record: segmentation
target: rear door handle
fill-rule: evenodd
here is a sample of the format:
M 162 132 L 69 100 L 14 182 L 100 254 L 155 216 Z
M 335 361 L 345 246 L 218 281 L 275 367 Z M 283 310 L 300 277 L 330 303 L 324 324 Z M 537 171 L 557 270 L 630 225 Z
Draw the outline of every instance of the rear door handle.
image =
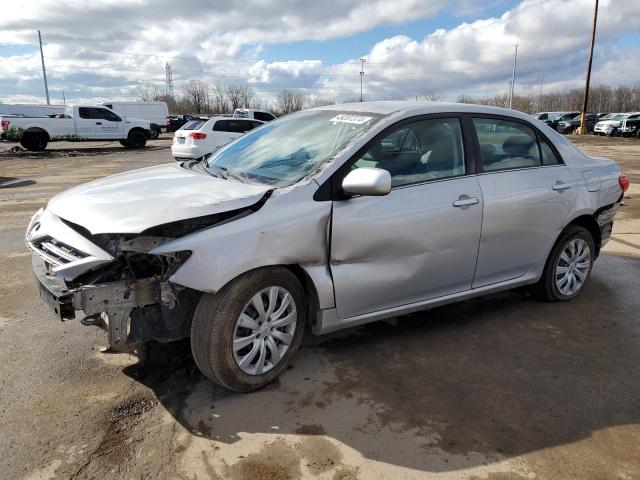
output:
M 474 205 L 479 203 L 479 199 L 476 197 L 470 198 L 465 196 L 461 196 L 458 200 L 454 201 L 452 205 L 455 207 L 462 207 L 467 206 Z
M 96 122 L 96 125 L 102 125 L 102 122 Z
M 572 185 L 570 183 L 566 183 L 558 182 L 552 186 L 552 189 L 558 191 L 562 191 L 571 188 Z

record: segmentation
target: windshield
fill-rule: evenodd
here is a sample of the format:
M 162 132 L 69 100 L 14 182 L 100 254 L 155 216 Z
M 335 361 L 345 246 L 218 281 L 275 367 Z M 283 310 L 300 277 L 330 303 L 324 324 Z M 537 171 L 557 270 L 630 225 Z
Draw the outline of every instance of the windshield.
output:
M 575 113 L 567 113 L 565 114 L 564 114 L 560 117 L 559 118 L 560 121 L 565 120 L 570 120 L 577 114 Z
M 384 115 L 364 112 L 349 112 L 330 110 L 315 110 L 293 114 L 268 124 L 241 137 L 220 150 L 207 160 L 207 169 L 213 172 L 221 170 L 232 176 L 280 187 L 293 184 L 317 169 L 358 135 L 366 131 Z
M 627 116 L 627 115 L 620 114 L 613 117 L 613 120 L 623 120 L 628 117 Z

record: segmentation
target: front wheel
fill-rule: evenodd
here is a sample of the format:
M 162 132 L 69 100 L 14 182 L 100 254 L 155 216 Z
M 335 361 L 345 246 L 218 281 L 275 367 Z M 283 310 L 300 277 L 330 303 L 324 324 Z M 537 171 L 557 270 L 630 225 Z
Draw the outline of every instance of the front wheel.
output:
M 576 225 L 571 225 L 563 232 L 549 255 L 542 277 L 534 288 L 534 292 L 542 299 L 549 301 L 561 301 L 573 299 L 580 294 L 590 275 L 596 255 L 595 242 L 590 232 L 584 228 Z
M 233 391 L 246 392 L 261 388 L 276 379 L 288 365 L 291 359 L 301 344 L 306 322 L 306 303 L 303 289 L 295 275 L 287 269 L 277 267 L 256 270 L 241 276 L 214 295 L 208 294 L 203 295 L 195 311 L 191 329 L 191 346 L 195 362 L 203 374 L 217 383 Z

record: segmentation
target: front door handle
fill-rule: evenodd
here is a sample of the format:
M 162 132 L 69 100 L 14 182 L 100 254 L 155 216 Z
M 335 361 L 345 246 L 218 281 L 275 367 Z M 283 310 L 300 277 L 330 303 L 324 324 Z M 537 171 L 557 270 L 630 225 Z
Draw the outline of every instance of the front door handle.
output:
M 454 201 L 452 205 L 455 207 L 462 207 L 467 206 L 474 205 L 479 203 L 479 198 L 476 197 L 470 198 L 466 196 L 461 196 L 458 200 Z
M 558 191 L 562 191 L 571 188 L 572 185 L 569 183 L 565 183 L 558 181 L 557 183 L 552 186 L 552 189 Z
M 102 125 L 102 122 L 95 122 L 96 125 Z

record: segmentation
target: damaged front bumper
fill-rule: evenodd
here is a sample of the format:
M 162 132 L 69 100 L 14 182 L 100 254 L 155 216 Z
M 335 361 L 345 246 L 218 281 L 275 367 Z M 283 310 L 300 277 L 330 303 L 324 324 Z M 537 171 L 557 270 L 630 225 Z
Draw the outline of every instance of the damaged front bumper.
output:
M 123 281 L 109 282 L 96 285 L 88 285 L 77 288 L 68 289 L 64 280 L 48 273 L 45 261 L 35 252 L 32 256 L 33 271 L 38 281 L 41 299 L 49 306 L 60 320 L 74 319 L 77 310 L 82 310 L 87 317 L 101 318 L 99 324 L 107 330 L 109 343 L 114 348 L 122 347 L 131 342 L 129 338 L 132 312 L 138 308 L 158 304 L 160 300 L 160 279 L 155 277 L 138 280 L 128 284 Z

